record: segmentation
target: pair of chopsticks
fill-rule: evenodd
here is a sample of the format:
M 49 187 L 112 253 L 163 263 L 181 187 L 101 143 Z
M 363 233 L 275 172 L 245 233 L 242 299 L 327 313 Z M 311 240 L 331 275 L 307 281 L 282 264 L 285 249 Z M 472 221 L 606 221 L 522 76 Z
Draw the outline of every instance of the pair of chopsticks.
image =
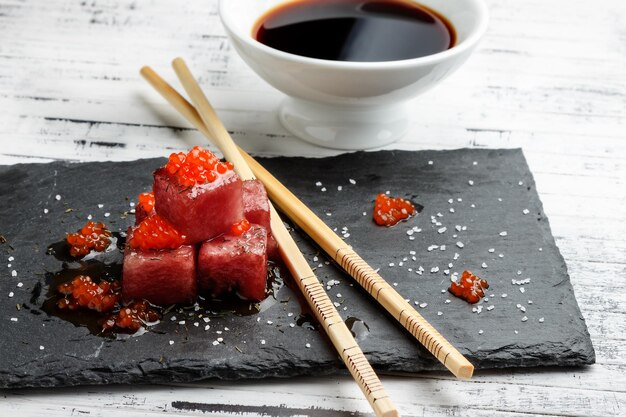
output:
M 365 395 L 376 415 L 380 417 L 398 417 L 398 412 L 377 376 L 328 296 L 324 288 L 316 277 L 272 205 L 270 204 L 272 233 L 278 244 L 281 256 L 316 317 L 324 329 L 355 380 Z M 196 109 L 147 66 L 142 69 L 141 74 L 177 109 L 187 118 L 215 145 L 219 148 L 227 160 L 233 163 L 235 170 L 243 180 L 255 179 L 255 176 L 205 96 L 182 58 L 176 58 L 172 64 L 177 75 L 195 106 Z
M 172 64 L 180 80 L 196 107 L 191 104 L 149 67 L 142 68 L 141 73 L 152 86 L 190 122 L 221 150 L 225 157 L 233 163 L 237 172 L 243 180 L 257 178 L 263 182 L 272 201 L 293 221 L 308 234 L 344 269 L 389 312 L 424 346 L 458 378 L 469 379 L 473 372 L 473 366 L 375 271 L 319 218 L 284 186 L 249 155 L 236 146 L 183 60 L 177 57 Z M 311 269 L 283 224 L 274 208 L 270 204 L 272 232 L 278 242 L 281 255 L 308 303 L 371 405 L 377 416 L 398 416 L 397 410 L 386 393 L 381 383 Z

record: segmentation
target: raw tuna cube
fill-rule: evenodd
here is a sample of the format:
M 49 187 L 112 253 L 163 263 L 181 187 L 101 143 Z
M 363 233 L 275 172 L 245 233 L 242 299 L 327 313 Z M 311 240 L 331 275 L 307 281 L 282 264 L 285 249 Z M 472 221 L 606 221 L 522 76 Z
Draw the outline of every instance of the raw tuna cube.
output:
M 243 197 L 244 217 L 250 222 L 264 227 L 268 232 L 270 229 L 270 213 L 269 202 L 264 185 L 259 180 L 249 180 L 243 182 Z
M 275 261 L 279 260 L 280 256 L 278 250 L 278 245 L 271 233 L 270 214 L 270 208 L 269 201 L 264 184 L 257 180 L 249 180 L 243 182 L 243 197 L 244 213 L 245 217 L 250 223 L 254 223 L 265 227 L 268 234 L 267 249 L 268 259 Z
M 176 249 L 166 250 L 144 251 L 130 248 L 127 244 L 124 256 L 122 287 L 123 298 L 127 301 L 144 299 L 156 305 L 165 306 L 177 303 L 190 304 L 195 302 L 197 292 L 196 273 L 196 255 L 194 246 L 185 245 Z
M 213 238 L 228 231 L 233 224 L 243 218 L 242 188 L 242 182 L 237 174 L 233 171 L 228 171 L 220 176 L 214 181 L 181 189 L 180 185 L 169 175 L 165 169 L 158 169 L 154 175 L 155 208 L 157 213 L 172 224 L 180 233 L 186 236 L 186 242 L 192 244 Z
M 265 298 L 267 274 L 267 256 L 266 252 L 267 238 L 267 233 L 264 227 L 257 225 L 251 225 L 250 229 L 240 236 L 224 235 L 212 240 L 203 243 L 200 249 L 198 257 L 198 286 L 200 292 L 211 297 L 217 297 L 232 291 L 236 292 L 241 298 L 254 301 L 259 301 Z
M 137 225 L 143 221 L 146 218 L 155 214 L 156 212 L 154 208 L 154 195 L 152 192 L 140 193 L 138 197 L 138 202 L 135 208 L 135 224 Z

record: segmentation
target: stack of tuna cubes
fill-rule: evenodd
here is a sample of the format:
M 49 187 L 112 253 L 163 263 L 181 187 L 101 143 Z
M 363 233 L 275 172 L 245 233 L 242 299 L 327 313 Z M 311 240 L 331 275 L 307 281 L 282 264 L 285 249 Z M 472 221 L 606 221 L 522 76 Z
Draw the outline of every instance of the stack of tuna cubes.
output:
M 265 298 L 269 239 L 272 256 L 276 256 L 276 244 L 271 236 L 269 204 L 264 186 L 258 181 L 242 181 L 229 163 L 222 163 L 212 152 L 196 147 L 187 154 L 171 154 L 168 164 L 154 173 L 153 195 L 147 192 L 140 196 L 136 212 L 136 225 L 129 229 L 123 267 L 123 296 L 126 301 L 144 299 L 154 304 L 164 306 L 179 303 L 194 303 L 198 294 L 212 298 L 220 297 L 233 293 L 246 300 L 259 301 Z

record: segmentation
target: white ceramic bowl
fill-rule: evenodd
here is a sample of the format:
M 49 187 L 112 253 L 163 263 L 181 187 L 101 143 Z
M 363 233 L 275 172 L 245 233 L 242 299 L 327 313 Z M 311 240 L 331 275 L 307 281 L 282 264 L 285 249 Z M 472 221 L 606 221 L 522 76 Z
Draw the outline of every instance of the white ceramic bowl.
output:
M 446 17 L 455 28 L 457 37 L 455 46 L 439 53 L 414 59 L 378 62 L 354 62 L 323 60 L 295 55 L 271 48 L 252 38 L 252 29 L 257 19 L 265 12 L 286 0 L 219 0 L 219 12 L 226 31 L 235 49 L 248 65 L 267 82 L 288 96 L 281 106 L 279 117 L 284 126 L 295 135 L 307 141 L 326 147 L 355 150 L 381 146 L 399 139 L 407 130 L 410 119 L 407 101 L 437 84 L 458 68 L 470 55 L 487 28 L 488 12 L 484 0 L 419 0 L 420 3 L 437 11 Z

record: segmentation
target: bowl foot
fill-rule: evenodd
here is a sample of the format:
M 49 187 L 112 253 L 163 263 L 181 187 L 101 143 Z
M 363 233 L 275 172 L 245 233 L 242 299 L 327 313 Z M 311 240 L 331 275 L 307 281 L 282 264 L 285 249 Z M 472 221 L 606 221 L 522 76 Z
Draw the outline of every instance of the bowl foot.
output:
M 353 107 L 322 104 L 288 97 L 282 102 L 279 112 L 279 119 L 285 128 L 298 137 L 308 142 L 325 147 L 346 150 L 359 150 L 383 146 L 398 140 L 406 133 L 409 125 L 409 115 L 407 103 L 396 104 L 388 106 L 370 107 Z

